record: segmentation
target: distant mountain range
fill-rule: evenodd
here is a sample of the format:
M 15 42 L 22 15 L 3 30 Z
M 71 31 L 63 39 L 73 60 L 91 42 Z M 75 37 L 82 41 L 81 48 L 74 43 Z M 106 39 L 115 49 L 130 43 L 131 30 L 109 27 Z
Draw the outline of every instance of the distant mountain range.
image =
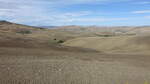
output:
M 54 28 L 59 27 L 57 26 L 38 26 L 36 27 L 47 28 L 51 28 L 49 29 Z

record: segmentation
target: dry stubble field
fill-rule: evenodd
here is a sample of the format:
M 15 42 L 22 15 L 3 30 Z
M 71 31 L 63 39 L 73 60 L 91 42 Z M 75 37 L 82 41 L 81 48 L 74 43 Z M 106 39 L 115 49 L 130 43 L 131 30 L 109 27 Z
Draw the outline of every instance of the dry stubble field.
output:
M 149 81 L 150 79 L 150 65 L 149 61 L 150 57 L 148 55 L 122 54 L 107 54 L 100 52 L 98 52 L 87 50 L 81 52 L 77 50 L 49 49 L 45 49 L 13 48 L 0 48 L 0 84 L 124 84 L 127 82 L 130 84 L 144 84 L 145 81 Z

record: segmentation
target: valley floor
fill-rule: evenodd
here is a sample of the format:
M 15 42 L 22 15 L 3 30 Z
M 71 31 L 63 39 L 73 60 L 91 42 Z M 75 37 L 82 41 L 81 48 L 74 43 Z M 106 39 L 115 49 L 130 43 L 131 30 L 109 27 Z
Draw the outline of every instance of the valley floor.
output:
M 150 82 L 150 56 L 146 55 L 134 54 L 108 54 L 100 52 L 88 51 L 80 52 L 76 50 L 72 50 L 50 49 L 45 49 L 13 48 L 0 48 L 0 84 L 127 84 L 125 83 L 132 84 L 144 84 L 145 81 Z

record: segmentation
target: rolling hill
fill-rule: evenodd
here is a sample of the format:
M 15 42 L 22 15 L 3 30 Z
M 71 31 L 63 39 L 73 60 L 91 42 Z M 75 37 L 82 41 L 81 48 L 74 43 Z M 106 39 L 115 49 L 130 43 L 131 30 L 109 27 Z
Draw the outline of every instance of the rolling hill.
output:
M 149 28 L 135 28 L 131 27 L 121 28 L 99 28 L 89 27 L 91 28 L 76 26 L 77 27 L 72 26 L 68 26 L 60 28 L 50 29 L 41 28 L 23 25 L 9 22 L 5 21 L 1 21 L 0 24 L 0 83 L 3 84 L 64 84 L 113 84 L 125 84 L 127 81 L 132 84 L 143 84 L 146 80 L 150 80 L 150 57 L 148 53 L 149 49 L 150 36 L 148 33 Z M 143 34 L 137 31 L 141 31 L 148 32 Z M 61 39 L 65 43 L 59 43 Z
M 48 29 L 36 27 L 29 26 L 13 23 L 5 21 L 0 21 L 0 46 L 3 47 L 33 47 L 37 48 L 37 47 L 41 48 L 41 47 L 45 48 L 59 45 L 64 46 L 78 47 L 85 48 L 94 49 L 99 51 L 108 52 L 148 52 L 149 50 L 149 45 L 150 29 L 148 26 L 144 27 L 100 27 L 92 26 L 88 27 L 74 26 L 64 26 L 53 29 Z M 58 42 L 66 42 L 62 44 Z
M 62 43 L 66 46 L 71 46 L 76 47 L 89 48 L 104 52 L 122 53 L 149 53 L 150 49 L 150 43 L 149 45 L 150 40 L 150 36 L 149 35 L 147 36 L 124 36 L 108 37 L 86 37 L 78 38 L 66 41 L 65 43 Z

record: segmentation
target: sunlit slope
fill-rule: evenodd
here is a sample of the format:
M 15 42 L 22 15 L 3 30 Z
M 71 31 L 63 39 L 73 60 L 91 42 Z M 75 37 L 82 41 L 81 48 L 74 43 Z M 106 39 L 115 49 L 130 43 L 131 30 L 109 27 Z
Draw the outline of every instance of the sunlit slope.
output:
M 118 36 L 114 37 L 88 37 L 78 38 L 66 41 L 63 45 L 70 46 L 78 47 L 89 48 L 94 49 L 99 51 L 108 52 L 126 52 L 147 53 L 150 49 L 150 43 L 149 45 L 150 39 L 149 41 L 150 37 L 150 36 Z

